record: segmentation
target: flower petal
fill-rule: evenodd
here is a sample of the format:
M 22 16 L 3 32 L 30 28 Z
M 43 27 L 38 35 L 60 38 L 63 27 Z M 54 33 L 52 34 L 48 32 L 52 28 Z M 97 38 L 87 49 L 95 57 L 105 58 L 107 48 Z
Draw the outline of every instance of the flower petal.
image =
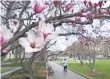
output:
M 8 52 L 8 49 L 6 48 L 1 51 L 5 54 L 9 53 Z
M 5 40 L 7 40 L 7 41 L 12 38 L 13 35 L 9 29 L 7 31 L 6 29 L 3 33 L 2 31 L 2 34 Z
M 52 34 L 47 36 L 46 40 L 50 40 L 54 39 L 58 37 L 58 34 L 54 33 L 52 33 Z
M 35 48 L 34 51 L 35 52 L 41 51 L 42 48 L 41 47 L 39 48 Z
M 0 47 L 3 43 L 4 39 L 2 35 L 0 33 Z
M 25 52 L 28 53 L 33 53 L 34 51 L 34 49 L 32 47 L 28 46 L 25 47 Z
M 50 23 L 46 24 L 45 28 L 44 29 L 44 33 L 52 33 L 54 29 L 54 28 L 53 24 L 48 24 Z
M 41 0 L 39 2 L 38 0 L 34 6 L 34 12 L 37 14 L 39 14 L 43 12 L 49 5 L 45 5 Z
M 42 12 L 42 8 L 39 2 L 36 2 L 35 6 L 34 4 L 34 12 L 37 13 L 41 13 Z
M 42 50 L 45 44 L 45 41 L 43 44 L 38 47 L 34 48 L 34 52 L 37 52 Z
M 54 29 L 54 28 L 53 24 L 48 24 L 50 23 L 47 24 L 43 21 L 41 20 L 39 23 L 39 31 L 43 33 L 51 33 Z
M 46 25 L 44 21 L 42 19 L 40 22 L 39 20 L 39 24 L 38 28 L 39 32 L 43 32 L 44 31 L 43 27 L 47 26 Z
M 27 45 L 29 48 L 30 44 L 26 38 L 22 37 L 23 38 L 19 38 L 19 44 L 24 48 L 26 48 Z
M 0 45 L 4 45 L 5 44 L 9 42 L 7 40 L 3 40 L 2 44 Z
M 30 45 L 29 41 L 25 38 L 21 38 L 20 37 L 19 42 L 23 48 L 24 48 L 26 53 L 33 53 L 34 51 L 34 50 Z
M 27 38 L 30 43 L 33 42 L 35 42 L 36 38 L 36 34 L 38 34 L 34 31 L 30 30 L 28 33 L 28 34 Z
M 36 39 L 36 48 L 42 47 L 40 46 L 43 45 L 45 42 L 44 37 L 42 33 L 38 33 L 40 34 L 37 34 Z
M 40 19 L 45 21 L 46 20 L 44 14 L 39 14 Z

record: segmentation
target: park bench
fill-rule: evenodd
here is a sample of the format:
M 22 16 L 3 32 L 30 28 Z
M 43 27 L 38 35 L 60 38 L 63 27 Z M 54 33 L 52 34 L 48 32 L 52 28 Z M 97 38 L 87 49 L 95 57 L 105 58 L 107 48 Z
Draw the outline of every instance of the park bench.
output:
M 49 75 L 53 75 L 54 73 L 54 71 L 51 66 L 48 66 L 48 73 Z

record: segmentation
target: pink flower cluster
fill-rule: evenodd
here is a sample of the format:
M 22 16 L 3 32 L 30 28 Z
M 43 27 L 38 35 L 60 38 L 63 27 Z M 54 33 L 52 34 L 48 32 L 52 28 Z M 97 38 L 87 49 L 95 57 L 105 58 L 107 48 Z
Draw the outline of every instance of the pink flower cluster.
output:
M 0 32 L 0 49 L 2 53 L 0 54 L 3 56 L 7 54 L 8 54 L 8 48 L 2 49 L 3 45 L 7 44 L 9 40 L 9 38 L 10 40 L 13 34 L 9 31 L 11 30 L 4 28 L 6 29 L 1 29 Z M 0 27 L 4 27 L 6 26 L 2 26 Z
M 52 36 L 53 28 L 54 30 L 53 24 L 51 24 L 47 23 L 47 25 L 42 19 L 39 23 L 39 25 L 31 30 L 26 34 L 28 35 L 25 39 L 25 37 L 20 38 L 19 41 L 19 42 L 23 48 L 24 48 L 26 53 L 31 53 L 41 51 L 41 50 L 44 46 L 46 42 L 46 40 L 51 39 L 55 38 L 53 37 L 55 36 L 51 37 Z

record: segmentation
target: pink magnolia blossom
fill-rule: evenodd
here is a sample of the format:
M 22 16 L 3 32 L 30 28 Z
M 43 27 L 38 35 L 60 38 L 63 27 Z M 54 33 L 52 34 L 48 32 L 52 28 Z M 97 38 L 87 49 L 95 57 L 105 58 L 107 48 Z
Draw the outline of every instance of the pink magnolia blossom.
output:
M 66 11 L 68 11 L 72 8 L 73 8 L 74 5 L 72 1 L 71 3 L 68 3 L 65 7 Z
M 42 11 L 45 10 L 49 5 L 46 4 L 48 3 L 41 5 L 43 4 L 39 4 L 41 3 L 37 1 L 34 6 L 34 12 L 37 14 L 44 12 Z
M 95 8 L 99 5 L 96 3 L 94 3 L 93 6 Z
M 75 21 L 81 21 L 80 17 L 75 17 Z
M 85 26 L 81 25 L 78 27 L 78 31 L 82 33 L 82 35 L 85 31 L 84 27 Z
M 106 10 L 102 9 L 101 12 L 101 14 L 103 14 L 107 13 Z
M 4 39 L 4 37 L 0 35 L 0 50 L 4 44 L 8 43 L 8 41 Z
M 85 0 L 84 1 L 84 5 L 86 6 L 87 5 L 87 1 Z
M 86 17 L 88 18 L 86 19 L 92 20 L 93 19 L 93 15 L 91 11 L 88 11 Z
M 56 8 L 57 7 L 58 8 L 61 4 L 61 0 L 54 0 L 54 2 L 53 2 Z
M 103 14 L 107 13 L 106 10 L 102 9 L 99 8 L 98 10 L 98 14 Z
M 100 8 L 102 7 L 103 3 L 103 1 L 99 1 L 98 4 Z
M 44 37 L 47 38 L 49 34 L 50 36 L 52 32 L 53 32 L 54 28 L 53 24 L 51 24 L 47 23 L 47 24 L 43 21 L 42 20 L 39 22 L 39 26 L 38 31 L 42 33 L 43 33 Z
M 1 35 L 0 36 L 0 49 L 1 49 L 3 45 L 7 43 L 7 41 L 3 39 L 5 38 Z
M 88 9 L 84 8 L 80 11 L 83 13 L 87 12 L 87 10 Z
M 6 49 L 2 50 L 3 53 L 2 56 L 8 54 L 8 48 L 4 48 Z
M 77 12 L 76 14 L 75 12 L 75 15 L 81 17 L 82 15 L 82 13 L 81 12 Z
M 99 34 L 100 30 L 100 27 L 96 27 L 93 31 L 94 33 Z
M 15 19 L 13 19 L 13 24 L 16 25 L 18 24 L 18 21 Z
M 45 45 L 45 41 L 42 33 L 35 34 L 37 33 L 31 30 L 28 32 L 28 36 L 26 38 L 24 37 L 20 38 L 19 41 L 19 42 L 23 48 L 24 48 L 26 53 L 29 53 L 41 51 L 41 50 L 44 46 Z
M 73 22 L 72 25 L 74 28 L 76 25 L 76 23 Z
M 90 7 L 93 7 L 93 4 L 90 0 L 88 3 Z
M 101 14 L 101 9 L 98 9 L 97 12 L 99 14 Z
M 110 16 L 110 9 L 108 7 L 107 12 Z
M 1 26 L 2 28 L 0 31 L 0 51 L 2 48 L 2 46 L 8 43 L 9 39 L 11 39 L 11 38 L 13 35 L 9 29 L 5 28 L 4 27 L 6 26 Z M 8 48 L 6 48 L 2 50 L 2 55 L 6 55 L 8 52 Z
M 50 34 L 51 36 L 51 33 L 50 33 L 43 33 L 44 37 L 45 40 Z
M 46 42 L 46 40 L 51 34 L 54 28 L 53 29 L 53 24 L 47 24 L 43 21 L 42 20 L 39 22 L 39 26 L 37 26 L 37 27 L 32 29 L 32 30 L 29 31 L 27 35 L 28 35 L 25 39 L 25 37 L 20 38 L 19 41 L 19 42 L 23 48 L 24 48 L 26 53 L 29 53 L 41 51 L 44 46 Z
M 50 3 L 46 1 L 45 0 L 45 5 L 51 6 L 50 5 Z
M 13 35 L 10 30 L 6 28 L 2 28 L 0 31 L 0 46 L 2 46 L 2 45 L 7 43 L 9 40 L 9 38 L 10 40 Z M 1 26 L 4 27 L 6 26 Z
M 86 38 L 84 37 L 79 37 L 78 39 L 80 43 L 84 45 L 88 45 L 90 41 Z

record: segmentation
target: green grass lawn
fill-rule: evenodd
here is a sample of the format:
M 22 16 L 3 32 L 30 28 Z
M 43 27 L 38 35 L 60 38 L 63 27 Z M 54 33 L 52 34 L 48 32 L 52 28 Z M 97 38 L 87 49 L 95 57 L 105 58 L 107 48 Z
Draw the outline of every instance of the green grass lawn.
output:
M 94 79 L 110 79 L 110 60 L 98 60 L 97 59 L 96 64 L 95 68 L 96 66 L 96 72 L 98 73 L 92 74 L 91 73 L 89 68 L 85 63 L 82 67 L 79 62 L 77 62 L 69 63 L 68 66 L 69 68 L 74 70 L 78 71 L 78 72 L 93 78 Z
M 4 63 L 10 62 L 14 63 L 14 62 L 23 60 L 23 58 L 13 58 L 11 59 L 3 60 Z
M 46 63 L 42 62 L 35 62 L 35 66 L 39 69 L 41 69 L 45 70 L 46 68 Z
M 10 64 L 6 64 L 0 66 L 4 67 L 21 67 L 21 63 L 14 63 Z

